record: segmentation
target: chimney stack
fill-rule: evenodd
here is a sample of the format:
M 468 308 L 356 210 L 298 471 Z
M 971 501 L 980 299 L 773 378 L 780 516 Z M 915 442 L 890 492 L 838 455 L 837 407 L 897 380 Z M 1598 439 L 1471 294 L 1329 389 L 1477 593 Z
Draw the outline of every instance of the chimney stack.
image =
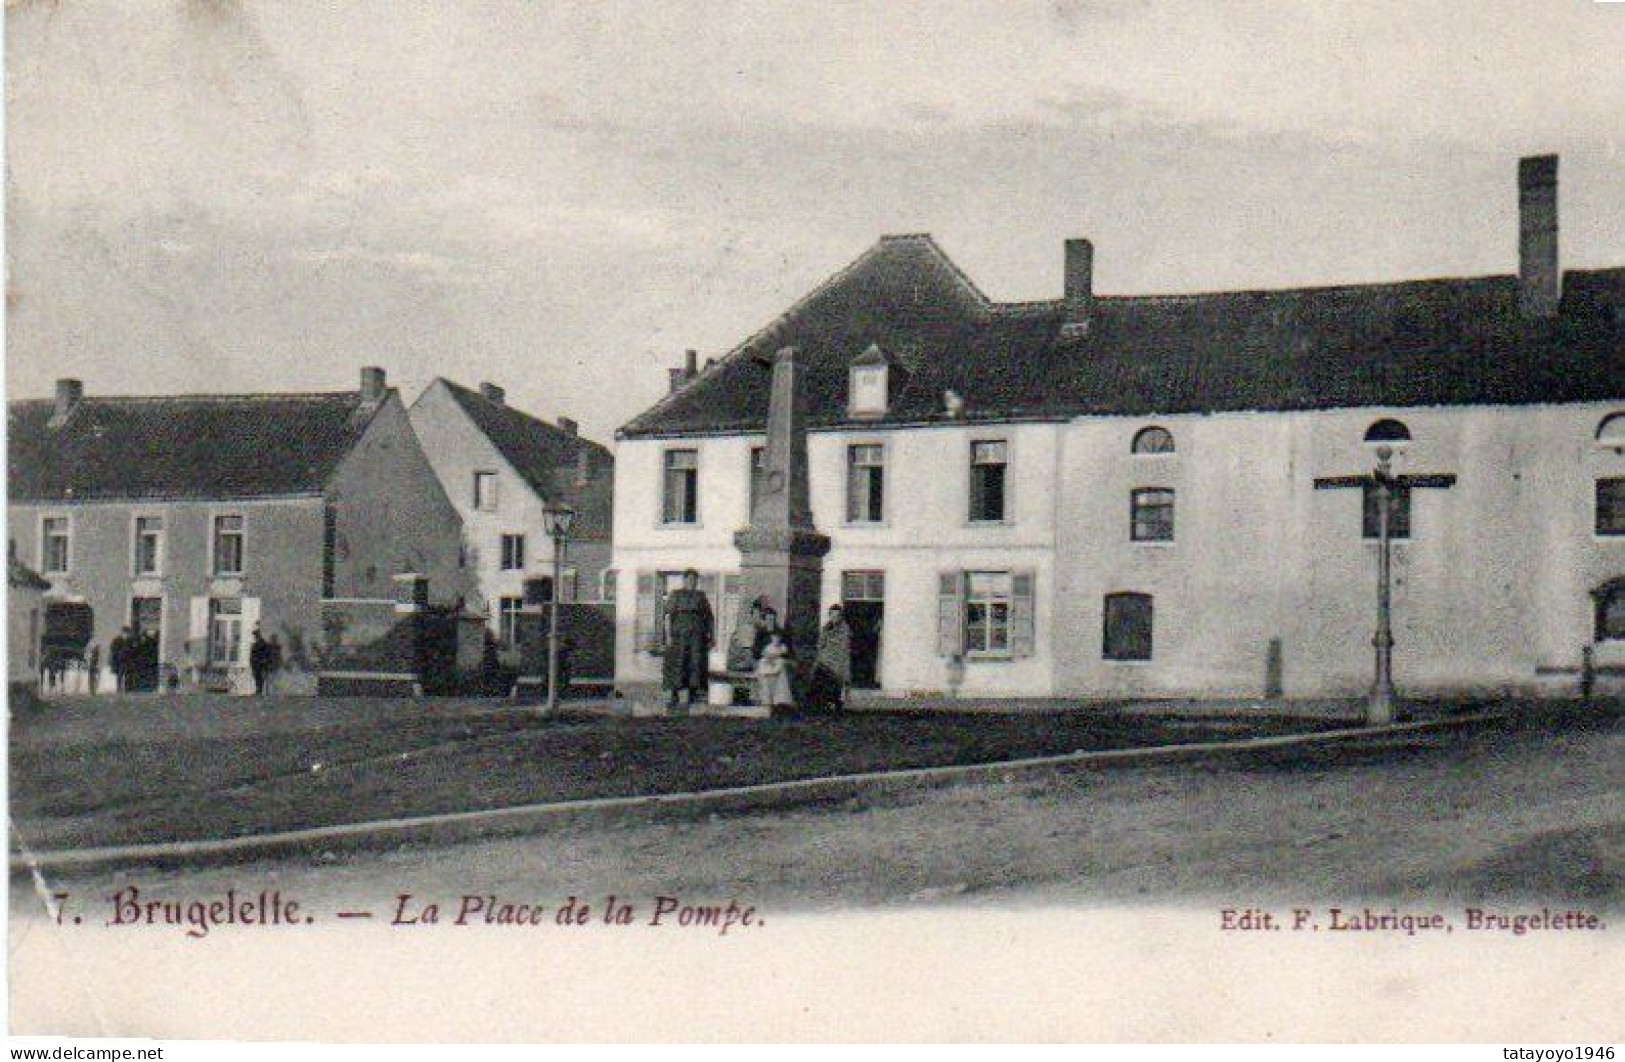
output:
M 387 392 L 385 369 L 374 366 L 369 366 L 361 368 L 360 377 L 360 390 L 362 401 L 369 404 L 375 404 L 383 401 Z
M 1093 295 L 1092 287 L 1093 253 L 1092 243 L 1088 239 L 1074 238 L 1065 241 L 1064 273 L 1064 309 L 1061 335 L 1066 339 L 1087 334 L 1092 311 Z
M 55 402 L 53 414 L 49 422 L 51 426 L 59 426 L 69 419 L 83 398 L 83 386 L 81 380 L 70 378 L 57 379 L 55 386 Z
M 561 416 L 557 418 L 557 428 L 572 436 L 578 435 L 579 429 L 578 423 L 573 418 Z
M 1520 311 L 1525 318 L 1549 318 L 1557 313 L 1561 292 L 1561 277 L 1558 248 L 1558 155 L 1523 157 L 1519 162 L 1519 251 Z
M 481 382 L 480 387 L 480 393 L 486 400 L 499 405 L 505 404 L 505 390 L 500 386 L 490 382 Z
M 693 349 L 685 350 L 685 359 L 683 368 L 674 368 L 668 369 L 670 385 L 670 392 L 674 393 L 694 379 L 698 372 L 698 358 L 697 351 Z

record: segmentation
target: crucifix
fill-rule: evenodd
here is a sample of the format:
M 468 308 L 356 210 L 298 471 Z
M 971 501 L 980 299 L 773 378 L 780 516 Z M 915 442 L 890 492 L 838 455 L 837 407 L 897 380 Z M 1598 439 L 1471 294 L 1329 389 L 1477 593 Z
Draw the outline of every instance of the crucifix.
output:
M 1392 676 L 1392 651 L 1394 643 L 1391 619 L 1391 551 L 1393 500 L 1396 492 L 1419 488 L 1448 489 L 1454 485 L 1456 477 L 1452 474 L 1394 475 L 1390 466 L 1394 451 L 1391 446 L 1383 445 L 1376 448 L 1377 466 L 1372 475 L 1318 478 L 1314 482 L 1314 489 L 1374 489 L 1376 497 L 1378 544 L 1377 617 L 1372 643 L 1375 651 L 1375 674 L 1366 712 L 1367 725 L 1386 725 L 1393 721 L 1394 694 Z

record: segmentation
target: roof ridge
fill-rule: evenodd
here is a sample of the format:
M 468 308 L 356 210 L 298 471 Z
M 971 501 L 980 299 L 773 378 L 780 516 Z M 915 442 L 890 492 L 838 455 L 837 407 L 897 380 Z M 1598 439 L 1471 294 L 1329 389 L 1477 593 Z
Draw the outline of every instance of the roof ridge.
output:
M 199 393 L 164 395 L 127 395 L 99 394 L 85 395 L 78 401 L 82 404 L 155 404 L 165 402 L 302 401 L 343 400 L 359 399 L 361 392 L 357 390 L 327 392 L 261 392 L 239 393 Z M 8 400 L 8 405 L 41 404 L 52 405 L 55 400 L 51 398 L 23 398 Z
M 603 445 L 581 435 L 567 430 L 556 423 L 548 421 L 534 414 L 504 402 L 495 402 L 476 390 L 445 377 L 436 376 L 436 380 L 443 383 L 455 393 L 480 401 L 491 410 L 522 419 L 556 434 L 562 439 L 572 440 L 579 444 L 609 452 Z

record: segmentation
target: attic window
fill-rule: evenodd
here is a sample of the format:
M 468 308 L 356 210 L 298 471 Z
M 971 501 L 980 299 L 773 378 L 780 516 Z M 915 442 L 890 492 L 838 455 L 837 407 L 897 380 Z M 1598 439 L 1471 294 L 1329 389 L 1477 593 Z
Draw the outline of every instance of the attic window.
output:
M 884 364 L 854 365 L 851 371 L 849 407 L 853 416 L 876 416 L 886 414 L 888 405 L 888 366 Z
M 1131 448 L 1132 454 L 1143 455 L 1168 454 L 1174 453 L 1176 449 L 1173 436 L 1167 429 L 1157 426 L 1151 426 L 1143 429 L 1134 436 Z
M 1409 442 L 1412 438 L 1405 424 L 1395 419 L 1385 418 L 1375 422 L 1368 428 L 1363 440 L 1368 443 L 1388 443 Z

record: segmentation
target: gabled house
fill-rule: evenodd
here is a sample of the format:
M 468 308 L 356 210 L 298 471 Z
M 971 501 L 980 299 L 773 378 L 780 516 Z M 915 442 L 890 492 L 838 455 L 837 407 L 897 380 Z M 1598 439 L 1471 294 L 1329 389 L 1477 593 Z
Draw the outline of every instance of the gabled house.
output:
M 122 397 L 88 397 L 78 380 L 59 380 L 54 401 L 13 401 L 8 406 L 9 524 L 18 555 L 50 583 L 44 606 L 90 616 L 88 636 L 106 670 L 109 642 L 126 626 L 157 637 L 158 672 L 164 685 L 243 689 L 253 630 L 278 638 L 290 673 L 283 690 L 300 689 L 300 676 L 314 671 L 323 641 L 323 601 L 395 601 L 400 575 L 414 575 L 434 601 L 452 602 L 467 592 L 459 554 L 460 520 L 419 446 L 400 398 L 380 368 L 364 368 L 358 390 L 331 393 Z
M 608 570 L 611 548 L 614 460 L 608 449 L 580 436 L 576 423 L 563 417 L 554 425 L 508 405 L 503 388 L 486 382 L 477 391 L 437 377 L 410 407 L 410 419 L 428 460 L 461 517 L 464 554 L 473 583 L 468 609 L 487 615 L 491 631 L 504 650 L 515 649 L 522 611 L 548 601 L 553 591 L 553 546 L 543 514 L 548 505 L 567 505 L 575 511 L 562 562 L 561 602 L 601 602 L 615 599 L 614 573 Z

